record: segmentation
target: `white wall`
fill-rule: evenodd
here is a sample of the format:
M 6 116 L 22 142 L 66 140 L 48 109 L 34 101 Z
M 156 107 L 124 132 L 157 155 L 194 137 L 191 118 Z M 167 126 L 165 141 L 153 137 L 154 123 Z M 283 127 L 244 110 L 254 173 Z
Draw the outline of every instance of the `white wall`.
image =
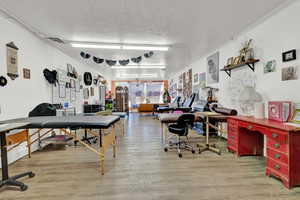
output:
M 178 83 L 178 75 L 192 67 L 194 72 L 206 72 L 207 62 L 207 57 L 218 51 L 220 52 L 220 68 L 226 65 L 227 59 L 230 57 L 238 55 L 238 50 L 241 49 L 243 43 L 251 38 L 254 40 L 253 44 L 256 56 L 261 62 L 255 65 L 255 74 L 246 66 L 240 70 L 232 71 L 232 78 L 228 77 L 225 72 L 220 72 L 220 79 L 219 83 L 211 85 L 213 87 L 219 88 L 218 97 L 220 103 L 227 107 L 234 108 L 240 110 L 238 105 L 233 101 L 229 87 L 233 80 L 240 76 L 245 76 L 252 77 L 254 82 L 256 83 L 256 88 L 259 93 L 263 95 L 264 102 L 267 102 L 271 100 L 290 100 L 294 102 L 300 102 L 300 92 L 298 92 L 300 85 L 300 80 L 288 81 L 281 81 L 281 70 L 283 67 L 294 66 L 300 66 L 299 54 L 300 46 L 300 28 L 299 24 L 300 14 L 300 1 L 296 1 L 280 11 L 276 13 L 262 22 L 221 47 L 203 57 L 199 58 L 196 62 L 192 63 L 184 70 L 172 75 L 169 80 L 173 79 Z M 283 63 L 281 59 L 282 52 L 297 48 L 298 59 L 294 61 Z M 277 67 L 276 72 L 265 74 L 263 72 L 263 68 L 266 62 L 274 59 L 277 61 Z
M 0 87 L 0 105 L 1 107 L 0 120 L 4 120 L 21 117 L 26 117 L 33 108 L 41 102 L 52 102 L 51 93 L 51 86 L 46 81 L 43 75 L 44 68 L 60 68 L 67 71 L 67 63 L 70 63 L 81 74 L 87 71 L 92 72 L 92 74 L 100 73 L 88 65 L 85 65 L 66 55 L 57 49 L 49 45 L 14 22 L 6 19 L 0 15 L 1 38 L 0 36 L 0 76 L 5 76 L 8 81 L 8 85 L 5 87 Z M 18 65 L 19 77 L 13 81 L 8 77 L 6 75 L 7 71 L 6 66 L 6 44 L 13 41 L 19 49 L 18 54 Z M 12 162 L 28 153 L 24 144 L 13 151 L 9 153 L 9 162 Z M 22 72 L 23 68 L 29 68 L 31 71 L 31 80 L 24 80 Z M 91 103 L 98 99 L 98 89 L 94 88 L 95 96 L 87 100 Z M 82 104 L 76 106 L 78 111 L 82 110 Z

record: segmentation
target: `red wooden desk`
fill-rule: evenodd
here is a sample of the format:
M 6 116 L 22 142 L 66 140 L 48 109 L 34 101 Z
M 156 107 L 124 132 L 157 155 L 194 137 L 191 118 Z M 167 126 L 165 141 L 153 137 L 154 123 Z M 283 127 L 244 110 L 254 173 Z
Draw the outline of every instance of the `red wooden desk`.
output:
M 244 156 L 263 155 L 264 138 L 263 135 L 266 135 L 267 141 L 267 158 L 266 175 L 269 176 L 271 175 L 280 179 L 287 188 L 290 188 L 296 185 L 300 185 L 300 130 L 299 128 L 282 123 L 265 119 L 256 119 L 252 117 L 237 117 L 228 117 L 228 131 L 227 146 L 228 150 L 235 152 L 239 156 Z

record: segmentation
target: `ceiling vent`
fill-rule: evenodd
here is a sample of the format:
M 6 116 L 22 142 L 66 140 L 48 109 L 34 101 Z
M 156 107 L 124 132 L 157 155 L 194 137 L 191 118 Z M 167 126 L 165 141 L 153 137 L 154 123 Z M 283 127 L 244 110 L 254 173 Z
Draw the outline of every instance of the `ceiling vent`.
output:
M 61 39 L 57 37 L 48 37 L 45 39 L 47 39 L 60 44 L 65 44 L 65 42 Z

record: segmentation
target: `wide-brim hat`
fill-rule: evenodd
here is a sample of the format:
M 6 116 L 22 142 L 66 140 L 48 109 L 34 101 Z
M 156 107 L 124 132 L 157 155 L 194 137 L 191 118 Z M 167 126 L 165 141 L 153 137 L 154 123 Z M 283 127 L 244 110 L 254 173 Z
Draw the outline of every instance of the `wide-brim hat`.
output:
M 3 87 L 7 85 L 7 80 L 4 76 L 0 76 L 0 86 Z
M 46 68 L 46 69 L 43 70 L 44 77 L 45 77 L 47 81 L 51 84 L 55 84 L 57 81 L 57 71 L 55 70 L 50 71 L 50 70 Z

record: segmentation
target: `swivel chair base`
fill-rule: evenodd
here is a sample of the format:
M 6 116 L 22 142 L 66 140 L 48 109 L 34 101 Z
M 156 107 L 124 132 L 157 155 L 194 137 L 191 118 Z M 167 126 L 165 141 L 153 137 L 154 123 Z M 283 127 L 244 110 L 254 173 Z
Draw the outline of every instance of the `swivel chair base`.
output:
M 20 182 L 16 180 L 24 177 L 27 176 L 29 176 L 29 178 L 32 178 L 36 175 L 32 172 L 25 172 L 27 173 L 23 173 L 9 178 L 5 180 L 0 181 L 0 188 L 4 186 L 13 186 L 20 187 L 21 192 L 22 191 L 26 191 L 28 188 L 28 186 L 21 182 Z
M 163 151 L 168 152 L 169 149 L 177 149 L 178 156 L 181 158 L 182 158 L 182 155 L 181 150 L 187 150 L 192 152 L 192 154 L 195 154 L 195 151 L 192 145 L 188 144 L 188 142 L 183 142 L 179 140 L 179 141 L 174 143 L 172 142 L 168 143 L 170 144 L 163 149 L 165 150 Z

